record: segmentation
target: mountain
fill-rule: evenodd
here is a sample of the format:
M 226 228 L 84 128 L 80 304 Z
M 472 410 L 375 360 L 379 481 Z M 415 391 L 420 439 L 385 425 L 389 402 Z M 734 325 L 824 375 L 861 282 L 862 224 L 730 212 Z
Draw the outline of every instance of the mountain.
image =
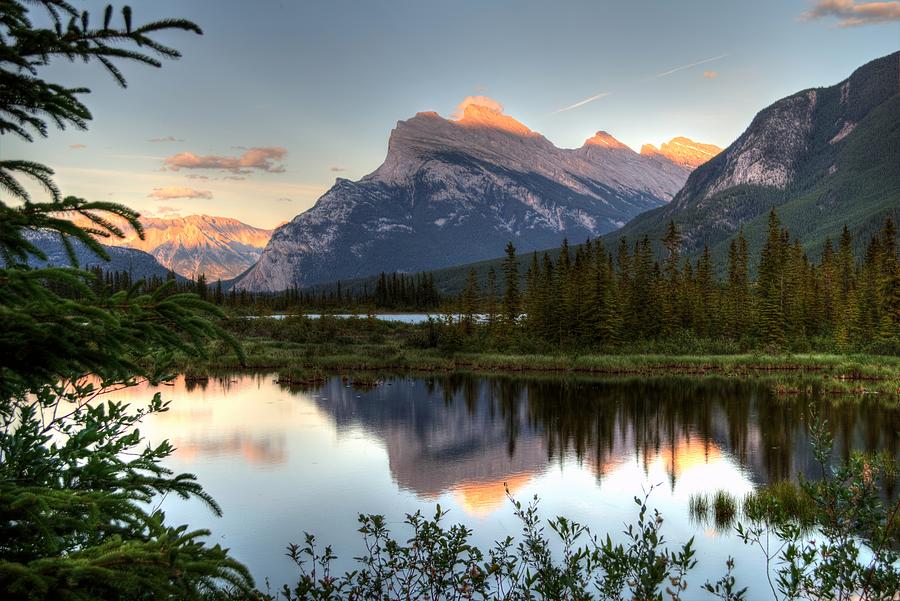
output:
M 660 155 L 677 164 L 692 170 L 707 162 L 720 153 L 722 149 L 715 145 L 696 142 L 686 137 L 675 137 L 667 143 L 663 143 L 658 149 L 652 144 L 646 144 L 642 146 L 640 154 L 646 156 L 653 156 Z
M 498 256 L 510 239 L 522 251 L 556 246 L 566 237 L 578 241 L 612 231 L 642 212 L 666 204 L 685 182 L 690 170 L 658 154 L 651 156 L 638 154 L 605 132 L 599 132 L 578 149 L 562 149 L 495 107 L 468 104 L 459 120 L 446 119 L 433 112 L 418 113 L 411 119 L 399 122 L 390 135 L 386 159 L 378 169 L 356 182 L 340 178 L 310 209 L 275 231 L 257 263 L 235 282 L 238 288 L 267 292 L 381 272 L 428 270 Z
M 813 254 L 819 253 L 827 236 L 836 241 L 844 224 L 848 224 L 860 250 L 889 214 L 900 220 L 900 51 L 860 66 L 849 78 L 831 87 L 805 90 L 771 104 L 757 115 L 744 133 L 728 148 L 695 170 L 671 203 L 638 216 L 619 231 L 607 237 L 608 246 L 624 236 L 634 240 L 646 235 L 656 242 L 662 237 L 666 224 L 673 219 L 683 232 L 687 254 L 697 254 L 706 243 L 719 261 L 724 257 L 730 240 L 743 225 L 752 249 L 762 244 L 767 213 L 775 206 L 784 226 Z
M 142 241 L 131 228 L 126 228 L 126 238 L 103 240 L 106 244 L 137 249 L 150 253 L 164 266 L 188 278 L 205 274 L 208 281 L 231 279 L 245 271 L 257 261 L 273 230 L 256 228 L 231 218 L 202 215 L 191 215 L 186 217 L 166 218 L 140 218 L 146 234 Z
M 119 272 L 124 271 L 129 273 L 133 279 L 147 279 L 155 276 L 165 280 L 169 272 L 167 268 L 159 263 L 151 254 L 135 249 L 104 246 L 111 260 L 105 262 L 77 240 L 71 240 L 80 267 L 84 269 L 99 266 L 105 271 Z M 34 267 L 52 266 L 57 267 L 67 267 L 71 265 L 64 247 L 57 234 L 43 231 L 31 231 L 26 234 L 27 238 L 47 256 L 47 261 L 30 260 L 29 264 Z

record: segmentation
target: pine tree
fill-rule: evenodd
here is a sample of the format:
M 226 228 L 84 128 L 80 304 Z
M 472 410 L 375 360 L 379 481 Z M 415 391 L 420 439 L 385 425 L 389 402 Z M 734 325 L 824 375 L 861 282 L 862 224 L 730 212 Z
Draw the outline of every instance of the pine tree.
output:
M 496 271 L 492 265 L 488 272 L 485 299 L 484 303 L 487 319 L 487 323 L 490 333 L 493 333 L 497 322 L 499 307 L 499 303 Z
M 759 323 L 760 335 L 764 343 L 776 348 L 784 348 L 786 341 L 784 306 L 785 253 L 780 222 L 773 208 L 768 217 L 768 235 L 761 255 L 758 281 Z
M 460 299 L 460 311 L 462 318 L 461 320 L 464 332 L 467 336 L 472 333 L 476 322 L 476 318 L 479 311 L 480 290 L 478 282 L 477 274 L 474 268 L 470 268 L 467 278 L 465 286 Z
M 504 282 L 503 311 L 504 324 L 507 335 L 511 333 L 517 322 L 521 311 L 521 301 L 519 289 L 519 280 L 518 261 L 516 257 L 516 250 L 512 242 L 508 242 L 505 250 L 506 256 L 503 263 Z
M 120 286 L 97 292 L 93 273 L 79 270 L 71 240 L 77 240 L 100 258 L 108 258 L 97 237 L 123 237 L 119 219 L 142 234 L 137 212 L 121 205 L 61 196 L 48 167 L 30 161 L 0 160 L 0 187 L 22 204 L 11 206 L 0 201 L 0 382 L 0 549 L 0 597 L 12 599 L 194 599 L 235 589 L 235 594 L 249 594 L 253 583 L 247 571 L 222 548 L 205 544 L 206 531 L 170 526 L 150 501 L 168 495 L 198 498 L 218 514 L 219 508 L 190 474 L 173 475 L 161 464 L 173 451 L 168 441 L 148 448 L 135 427 L 143 416 L 166 409 L 158 394 L 140 411 L 116 402 L 87 402 L 99 393 L 98 386 L 127 386 L 142 378 L 157 381 L 170 372 L 173 354 L 202 355 L 211 340 L 228 342 L 240 356 L 240 348 L 213 320 L 223 314 L 194 295 L 172 293 L 173 280 L 151 293 L 143 291 L 144 282 L 131 283 L 129 274 L 113 274 L 109 281 Z M 158 57 L 178 58 L 178 52 L 154 39 L 158 33 L 173 30 L 201 32 L 192 22 L 172 18 L 135 27 L 130 7 L 122 8 L 123 27 L 113 27 L 113 7 L 106 8 L 100 27 L 91 28 L 89 15 L 60 0 L 8 1 L 0 4 L 0 135 L 12 134 L 29 141 L 49 134 L 48 123 L 85 129 L 91 114 L 78 98 L 88 90 L 63 86 L 42 78 L 43 68 L 54 58 L 100 63 L 122 86 L 126 82 L 115 61 L 130 60 L 159 67 Z M 67 251 L 72 268 L 28 268 L 28 259 L 47 259 L 28 239 L 28 232 L 39 229 L 57 233 Z M 51 202 L 35 203 L 17 177 L 33 178 L 50 194 Z M 30 10 L 35 7 L 47 9 L 51 27 L 41 30 Z M 84 229 L 65 217 L 75 214 L 92 224 Z

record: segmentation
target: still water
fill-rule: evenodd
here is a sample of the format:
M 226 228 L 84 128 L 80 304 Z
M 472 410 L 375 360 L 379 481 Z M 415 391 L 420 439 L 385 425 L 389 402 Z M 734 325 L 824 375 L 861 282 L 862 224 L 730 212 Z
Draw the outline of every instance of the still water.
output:
M 392 322 L 397 322 L 409 324 L 417 324 L 426 322 L 430 318 L 440 319 L 440 314 L 418 313 L 377 313 L 372 316 L 377 320 Z M 340 319 L 357 318 L 363 319 L 367 318 L 367 314 L 329 314 L 329 316 Z M 284 319 L 291 316 L 284 314 L 275 314 L 267 317 L 279 320 Z M 311 319 L 317 319 L 323 316 L 318 313 L 309 313 L 305 316 Z
M 774 398 L 761 385 L 721 380 L 660 379 L 651 381 L 452 376 L 389 379 L 372 389 L 356 389 L 336 377 L 313 389 L 292 389 L 275 383 L 273 375 L 239 375 L 195 385 L 181 380 L 160 389 L 172 409 L 145 421 L 141 431 L 152 442 L 168 437 L 178 449 L 168 463 L 173 470 L 193 473 L 221 505 L 225 515 L 218 519 L 199 503 L 169 498 L 161 503 L 171 522 L 212 529 L 212 542 L 220 542 L 249 567 L 262 587 L 267 576 L 275 588 L 295 578 L 283 548 L 307 531 L 335 547 L 341 570 L 352 567 L 352 557 L 361 551 L 356 519 L 359 512 L 385 514 L 402 540 L 407 538 L 401 524 L 404 514 L 419 509 L 430 514 L 436 502 L 450 511 L 448 520 L 468 523 L 481 547 L 519 530 L 504 492 L 504 483 L 522 501 L 538 495 L 544 516 L 566 515 L 621 540 L 623 525 L 637 517 L 633 497 L 654 485 L 649 502 L 663 513 L 667 540 L 682 542 L 695 535 L 699 563 L 689 581 L 693 587 L 722 575 L 727 555 L 735 556 L 740 585 L 760 586 L 761 555 L 728 532 L 690 520 L 687 503 L 692 493 L 725 489 L 739 496 L 768 481 L 815 473 L 807 437 L 808 405 L 803 400 Z M 836 456 L 846 455 L 853 448 L 900 451 L 900 411 L 870 403 L 827 404 L 824 410 L 834 429 Z M 126 392 L 131 402 L 143 402 L 153 391 L 139 387 Z

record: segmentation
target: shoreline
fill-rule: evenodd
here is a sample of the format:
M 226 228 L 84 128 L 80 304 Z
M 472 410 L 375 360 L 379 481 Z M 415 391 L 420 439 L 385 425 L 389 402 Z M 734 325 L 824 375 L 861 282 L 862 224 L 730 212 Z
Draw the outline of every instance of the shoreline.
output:
M 774 355 L 768 354 L 704 355 L 626 354 L 526 354 L 475 352 L 444 353 L 369 345 L 338 348 L 325 344 L 300 344 L 270 340 L 248 339 L 243 341 L 247 356 L 245 365 L 241 365 L 236 356 L 211 353 L 210 357 L 190 365 L 181 364 L 178 371 L 190 378 L 201 379 L 214 372 L 229 371 L 267 371 L 278 374 L 279 380 L 289 384 L 305 384 L 319 381 L 327 375 L 359 375 L 358 381 L 375 381 L 380 374 L 419 373 L 527 374 L 537 376 L 663 377 L 667 376 L 736 378 L 766 380 L 778 394 L 798 394 L 812 383 L 820 382 L 823 392 L 830 394 L 878 394 L 882 396 L 900 396 L 900 357 L 869 355 L 843 355 L 816 353 Z

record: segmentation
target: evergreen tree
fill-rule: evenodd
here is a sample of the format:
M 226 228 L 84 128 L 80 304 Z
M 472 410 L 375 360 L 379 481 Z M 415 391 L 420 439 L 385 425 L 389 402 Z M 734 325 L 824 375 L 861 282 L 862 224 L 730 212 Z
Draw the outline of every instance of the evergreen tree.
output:
M 505 250 L 506 256 L 503 263 L 504 283 L 503 308 L 503 313 L 505 328 L 508 335 L 517 322 L 521 311 L 521 301 L 519 289 L 519 280 L 518 261 L 516 257 L 516 250 L 512 242 L 508 242 Z
M 485 299 L 484 303 L 488 327 L 491 333 L 494 331 L 498 317 L 499 303 L 496 272 L 493 266 L 488 271 Z
M 774 209 L 771 209 L 768 220 L 768 235 L 761 255 L 758 280 L 759 322 L 760 335 L 765 344 L 778 348 L 784 347 L 786 342 L 784 300 L 785 258 L 784 242 L 780 228 L 780 222 Z
M 476 321 L 476 317 L 479 312 L 480 289 L 476 272 L 474 268 L 470 268 L 467 278 L 465 286 L 460 299 L 460 309 L 462 326 L 465 334 L 471 334 L 474 328 Z
M 101 289 L 91 272 L 79 270 L 72 243 L 74 238 L 101 258 L 108 258 L 97 238 L 122 235 L 119 218 L 142 235 L 137 212 L 117 204 L 61 196 L 47 167 L 30 161 L 1 160 L 0 189 L 20 202 L 16 206 L 0 202 L 0 401 L 0 597 L 11 599 L 192 599 L 223 594 L 229 587 L 248 594 L 253 584 L 245 568 L 229 557 L 227 550 L 204 543 L 206 531 L 168 525 L 162 512 L 152 509 L 151 500 L 168 495 L 199 498 L 218 514 L 219 508 L 190 474 L 174 475 L 160 463 L 173 452 L 168 442 L 147 448 L 135 426 L 145 414 L 166 410 L 158 394 L 140 411 L 117 402 L 88 402 L 105 389 L 130 385 L 143 378 L 157 381 L 168 373 L 174 353 L 199 354 L 214 338 L 238 346 L 213 320 L 222 313 L 193 295 L 171 294 L 172 283 L 148 294 L 126 274 L 113 274 L 109 281 L 120 290 Z M 9 1 L 0 4 L 0 135 L 12 134 L 27 140 L 48 135 L 48 123 L 84 129 L 91 115 L 79 98 L 87 89 L 67 87 L 44 79 L 43 68 L 54 58 L 100 63 L 123 87 L 126 82 L 115 61 L 128 60 L 159 67 L 158 57 L 178 58 L 178 52 L 154 39 L 157 34 L 174 30 L 201 32 L 192 22 L 172 18 L 135 27 L 130 7 L 122 8 L 122 27 L 113 26 L 113 7 L 106 8 L 100 27 L 92 28 L 89 16 L 61 0 Z M 28 268 L 28 259 L 47 260 L 27 237 L 35 229 L 59 235 L 73 268 Z M 51 202 L 35 203 L 17 178 L 33 178 L 50 194 Z M 41 29 L 30 9 L 45 8 L 52 25 Z M 76 214 L 92 224 L 84 229 L 64 217 Z

